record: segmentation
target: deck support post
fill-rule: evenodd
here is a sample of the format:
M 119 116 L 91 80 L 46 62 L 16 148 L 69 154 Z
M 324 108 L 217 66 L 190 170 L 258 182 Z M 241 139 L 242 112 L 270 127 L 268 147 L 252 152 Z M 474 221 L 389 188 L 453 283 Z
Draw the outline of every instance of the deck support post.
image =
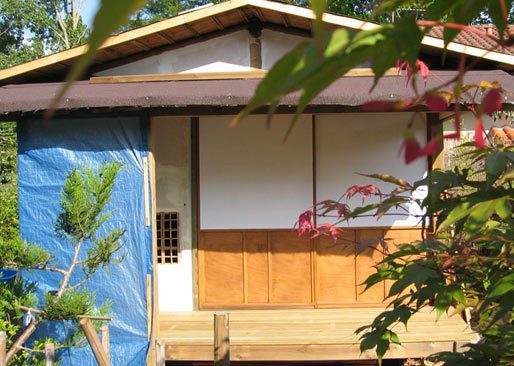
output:
M 225 312 L 223 313 L 215 313 L 214 316 L 214 366 L 230 366 L 230 352 L 229 329 L 229 314 Z
M 165 359 L 166 361 L 165 352 L 165 341 L 161 339 L 157 339 L 156 342 L 156 366 L 165 366 Z
M 47 344 L 46 343 L 44 349 L 45 361 L 45 366 L 54 366 L 55 364 L 55 344 L 51 343 Z
M 7 339 L 6 332 L 0 332 L 0 366 L 6 366 L 7 364 L 6 353 L 6 349 Z

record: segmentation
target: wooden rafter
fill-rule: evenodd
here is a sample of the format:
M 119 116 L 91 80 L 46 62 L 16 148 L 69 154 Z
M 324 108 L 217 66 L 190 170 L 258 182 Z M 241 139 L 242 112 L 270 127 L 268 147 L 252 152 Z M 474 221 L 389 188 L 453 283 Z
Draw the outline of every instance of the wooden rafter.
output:
M 167 34 L 163 32 L 159 32 L 161 33 L 156 33 L 156 35 L 160 38 L 164 40 L 170 44 L 172 44 L 176 42 L 172 37 Z
M 210 19 L 214 22 L 218 29 L 218 30 L 222 30 L 226 28 L 224 26 L 221 22 L 214 14 Z
M 242 9 L 238 9 L 238 13 L 243 21 L 245 23 L 249 23 L 249 20 L 245 13 Z
M 150 51 L 151 49 L 151 48 L 147 46 L 144 42 L 141 41 L 136 39 L 136 40 L 131 41 L 140 48 L 144 49 L 146 51 Z
M 282 14 L 280 14 L 285 26 L 285 27 L 289 28 L 291 25 L 288 15 L 286 14 L 280 13 Z
M 121 58 L 125 57 L 125 55 L 117 50 L 113 48 L 105 48 L 101 51 L 103 51 L 112 55 L 116 58 Z
M 262 22 L 266 22 L 266 19 L 263 13 L 259 7 L 253 6 L 252 8 L 253 12 L 258 19 Z
M 199 37 L 200 35 L 200 33 L 190 24 L 187 23 L 182 25 L 195 37 Z

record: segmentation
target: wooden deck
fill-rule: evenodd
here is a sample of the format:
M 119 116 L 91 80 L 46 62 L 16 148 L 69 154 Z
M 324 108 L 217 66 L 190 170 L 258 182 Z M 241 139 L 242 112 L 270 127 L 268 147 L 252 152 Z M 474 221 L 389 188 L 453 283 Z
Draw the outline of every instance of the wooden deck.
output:
M 369 324 L 380 311 L 380 308 L 342 308 L 338 309 L 285 309 L 263 310 L 229 310 L 230 324 L 230 350 L 231 360 L 238 361 L 315 361 L 376 359 L 374 351 L 360 353 L 358 339 L 354 334 L 355 329 L 365 324 Z M 451 317 L 443 316 L 436 324 L 434 311 L 425 310 L 411 319 L 407 331 L 402 324 L 396 326 L 395 330 L 399 335 L 403 345 L 392 345 L 390 351 L 386 354 L 386 358 L 411 358 L 424 357 L 439 351 L 450 351 L 476 339 L 469 327 L 458 315 Z M 166 360 L 213 361 L 213 311 L 197 311 L 193 312 L 160 313 L 158 338 L 165 340 Z

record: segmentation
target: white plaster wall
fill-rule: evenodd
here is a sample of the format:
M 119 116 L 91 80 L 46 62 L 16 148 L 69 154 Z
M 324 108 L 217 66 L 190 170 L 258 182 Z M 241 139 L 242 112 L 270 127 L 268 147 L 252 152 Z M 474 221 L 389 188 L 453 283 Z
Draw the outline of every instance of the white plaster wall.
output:
M 262 69 L 267 70 L 271 69 L 275 62 L 279 60 L 283 56 L 294 48 L 300 43 L 305 40 L 308 40 L 309 38 L 275 31 L 267 29 L 263 29 L 260 39 L 261 39 L 261 45 Z
M 191 131 L 189 118 L 183 117 L 156 117 L 151 120 L 155 127 L 156 195 L 157 211 L 177 211 L 179 215 L 180 249 L 179 264 L 157 264 L 159 307 L 160 311 L 193 311 L 192 245 L 191 200 Z
M 200 141 L 199 145 L 200 165 L 200 224 L 202 229 L 237 229 L 292 228 L 299 214 L 312 205 L 312 153 L 311 116 L 302 116 L 286 142 L 282 141 L 291 122 L 291 116 L 274 116 L 270 131 L 265 128 L 265 116 L 249 116 L 234 128 L 228 130 L 227 126 L 233 116 L 210 116 L 200 118 Z
M 375 180 L 357 175 L 356 173 L 370 174 L 375 173 L 389 174 L 412 182 L 423 178 L 427 171 L 427 160 L 423 158 L 419 159 L 408 165 L 405 164 L 400 149 L 403 141 L 402 132 L 406 127 L 411 114 L 394 113 L 380 114 L 376 113 L 362 114 L 317 115 L 316 120 L 316 138 L 317 176 L 316 185 L 318 202 L 327 199 L 337 200 L 352 185 L 374 184 L 384 192 L 389 192 L 394 189 L 393 185 L 379 183 Z M 419 224 L 419 219 L 414 217 L 386 216 L 378 221 L 372 217 L 353 220 L 349 226 L 409 226 Z M 426 142 L 426 126 L 420 121 L 415 124 L 415 134 L 420 143 Z M 349 204 L 352 208 L 362 204 L 361 197 L 346 201 L 341 201 Z M 415 205 L 409 208 L 411 214 L 420 214 Z M 427 194 L 424 188 L 415 193 L 421 197 Z M 324 222 L 334 222 L 328 218 L 327 220 L 318 220 L 318 224 Z M 365 203 L 372 203 L 373 199 L 368 198 Z
M 243 30 L 226 35 L 173 50 L 168 51 L 124 65 L 105 70 L 97 73 L 96 76 L 133 75 L 197 72 L 247 71 L 250 71 L 250 64 L 249 45 L 251 37 L 247 30 Z

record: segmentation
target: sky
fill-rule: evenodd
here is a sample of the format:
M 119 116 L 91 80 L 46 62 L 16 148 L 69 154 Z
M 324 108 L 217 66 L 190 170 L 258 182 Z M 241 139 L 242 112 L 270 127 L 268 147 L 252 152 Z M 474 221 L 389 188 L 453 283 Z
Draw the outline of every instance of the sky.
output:
M 82 18 L 85 23 L 90 27 L 91 27 L 94 17 L 98 8 L 100 4 L 100 0 L 84 0 L 82 4 Z

